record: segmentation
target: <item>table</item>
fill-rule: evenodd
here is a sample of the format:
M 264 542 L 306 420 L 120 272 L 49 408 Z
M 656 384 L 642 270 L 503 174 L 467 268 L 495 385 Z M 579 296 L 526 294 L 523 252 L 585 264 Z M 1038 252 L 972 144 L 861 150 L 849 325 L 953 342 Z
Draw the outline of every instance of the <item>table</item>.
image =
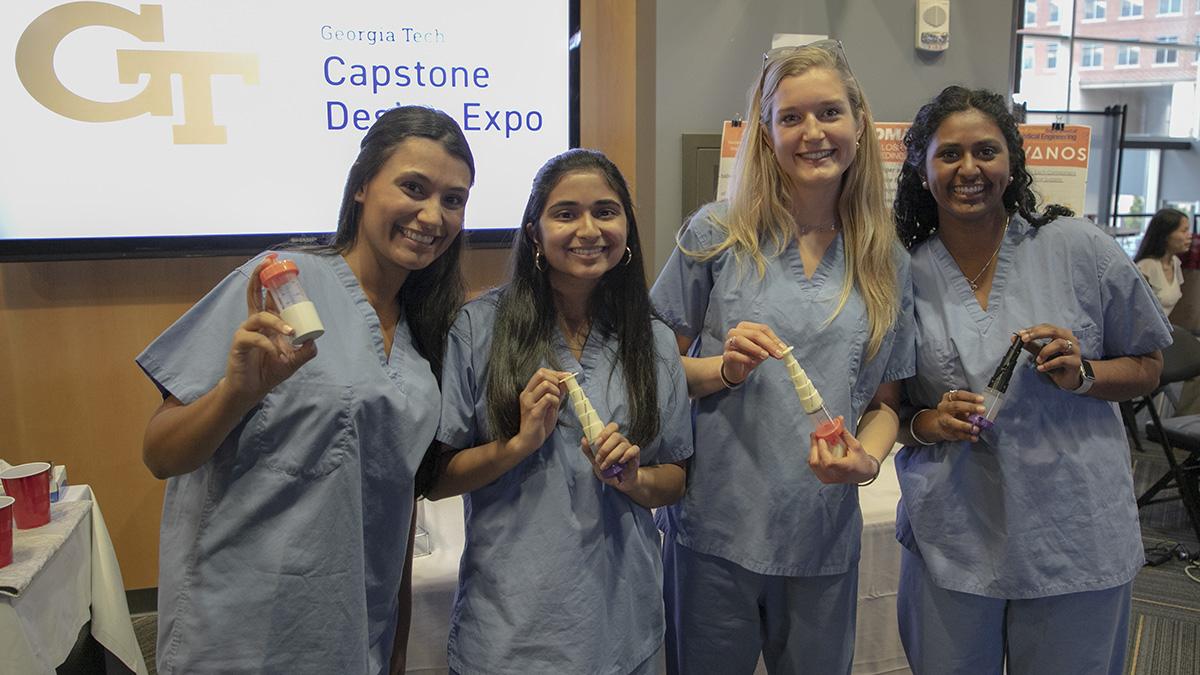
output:
M 138 675 L 145 675 L 147 669 L 134 634 L 125 597 L 124 585 L 103 517 L 89 486 L 69 486 L 62 500 L 51 505 L 51 522 L 43 527 L 27 530 L 14 530 L 14 563 L 0 572 L 0 673 L 55 673 L 55 667 L 64 661 L 75 643 L 82 626 L 90 620 L 92 636 L 110 653 Z
M 895 537 L 895 510 L 901 494 L 891 456 L 881 466 L 880 476 L 874 484 L 860 490 L 860 502 L 863 514 L 862 556 L 859 569 L 858 611 L 855 658 L 852 672 L 860 674 L 910 673 L 899 637 L 896 612 L 896 595 L 899 582 L 900 546 Z M 449 618 L 456 586 L 459 561 L 464 545 L 464 517 L 461 497 L 423 503 L 423 518 L 432 546 L 432 554 L 413 560 L 413 607 L 408 649 L 407 672 L 425 675 L 443 675 L 448 673 L 446 654 Z M 766 673 L 760 662 L 758 673 Z

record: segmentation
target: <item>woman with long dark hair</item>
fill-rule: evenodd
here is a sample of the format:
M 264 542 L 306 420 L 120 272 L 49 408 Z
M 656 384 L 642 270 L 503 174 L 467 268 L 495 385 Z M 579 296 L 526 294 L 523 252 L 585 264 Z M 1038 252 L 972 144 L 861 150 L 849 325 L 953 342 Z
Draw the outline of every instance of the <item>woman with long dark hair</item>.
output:
M 294 349 L 289 338 L 294 329 L 265 307 L 259 275 L 266 264 L 261 256 L 236 269 L 136 358 L 165 399 L 148 423 L 143 461 L 158 478 L 167 478 L 160 546 L 158 664 L 159 673 L 385 673 L 393 650 L 417 469 L 438 427 L 438 382 L 448 331 L 463 294 L 459 262 L 465 208 L 474 176 L 474 161 L 462 130 L 441 111 L 411 106 L 387 111 L 369 129 L 347 179 L 336 236 L 327 248 L 285 251 L 327 330 L 319 340 Z
M 684 492 L 685 472 L 681 464 L 692 452 L 686 383 L 670 331 L 652 315 L 643 269 L 644 261 L 629 189 L 616 167 L 598 151 L 571 150 L 548 161 L 537 174 L 514 244 L 509 283 L 465 305 L 452 329 L 443 378 L 443 406 L 438 440 L 448 448 L 431 499 L 465 493 L 467 532 L 450 632 L 449 664 L 460 673 L 652 673 L 663 633 L 659 540 L 649 509 L 676 501 Z M 605 426 L 592 446 L 586 438 L 574 402 L 565 406 L 568 376 L 572 374 Z M 618 477 L 604 477 L 615 463 L 624 466 Z
M 1168 316 L 1182 296 L 1182 267 L 1178 256 L 1188 251 L 1191 245 L 1191 218 L 1186 214 L 1174 208 L 1164 208 L 1155 213 L 1148 224 L 1134 260 L 1138 268 L 1149 283 L 1165 312 Z
M 1000 94 L 951 86 L 921 108 L 905 138 L 907 157 L 900 174 L 894 209 L 900 238 L 911 251 L 917 333 L 917 373 L 905 386 L 915 412 L 905 418 L 904 448 L 895 459 L 903 497 L 897 515 L 897 536 L 903 546 L 898 609 L 901 636 L 913 673 L 1122 673 L 1133 579 L 1144 561 L 1124 428 L 1115 403 L 1153 390 L 1161 368 L 1160 349 L 1170 343 L 1170 333 L 1156 301 L 1128 257 L 1107 233 L 1054 204 L 1038 211 L 1018 127 Z M 1025 347 L 1006 379 L 991 377 L 1016 339 Z M 982 393 L 1007 381 L 1003 406 L 990 415 Z

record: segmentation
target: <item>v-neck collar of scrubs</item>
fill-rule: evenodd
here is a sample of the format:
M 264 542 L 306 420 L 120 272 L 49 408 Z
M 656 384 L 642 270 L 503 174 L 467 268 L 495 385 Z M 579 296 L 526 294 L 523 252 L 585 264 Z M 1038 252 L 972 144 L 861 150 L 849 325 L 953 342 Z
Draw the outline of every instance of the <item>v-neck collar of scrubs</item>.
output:
M 390 354 L 385 351 L 384 336 L 379 316 L 368 299 L 358 279 L 344 258 L 340 255 L 329 256 L 336 276 L 346 289 L 351 299 L 363 317 L 370 331 L 372 347 L 383 366 L 392 374 L 395 370 L 396 358 L 401 340 L 394 335 Z M 402 314 L 397 323 L 397 334 L 405 322 Z
M 1017 245 L 1027 232 L 1029 225 L 1018 215 L 1014 214 L 1009 221 L 996 258 L 992 282 L 988 295 L 987 310 L 981 306 L 965 275 L 939 235 L 931 241 L 931 251 L 947 278 L 950 279 L 958 298 L 968 313 L 975 321 L 981 335 L 986 334 L 1003 301 L 1005 289 Z
M 578 359 L 570 349 L 565 334 L 560 326 L 556 325 L 555 329 L 556 341 L 554 348 L 561 367 L 565 370 L 577 374 L 577 382 L 586 379 L 586 374 L 592 370 L 597 362 L 597 356 L 595 352 L 599 347 L 600 340 L 597 332 L 600 328 L 593 326 L 585 340 Z
M 830 271 L 843 258 L 843 233 L 839 230 L 836 235 L 830 242 L 823 253 L 819 262 L 811 277 L 807 276 L 800 250 L 798 240 L 793 240 L 784 251 L 788 266 L 801 288 L 805 290 L 818 289 L 822 287 Z

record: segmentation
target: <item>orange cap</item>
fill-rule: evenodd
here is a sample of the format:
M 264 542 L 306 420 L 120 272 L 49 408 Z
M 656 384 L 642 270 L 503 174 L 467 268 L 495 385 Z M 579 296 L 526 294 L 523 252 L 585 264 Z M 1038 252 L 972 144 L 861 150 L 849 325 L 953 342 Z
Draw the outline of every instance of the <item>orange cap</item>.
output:
M 843 421 L 839 418 L 835 418 L 834 420 L 821 423 L 815 430 L 815 436 L 819 439 L 825 440 L 827 444 L 830 448 L 842 443 L 842 436 L 844 429 Z
M 290 274 L 294 276 L 299 274 L 298 269 L 295 263 L 289 260 L 278 260 L 277 254 L 271 253 L 266 256 L 264 260 L 269 263 L 260 272 L 260 281 L 266 286 L 270 286 L 276 281 L 281 282 L 286 281 L 285 275 Z

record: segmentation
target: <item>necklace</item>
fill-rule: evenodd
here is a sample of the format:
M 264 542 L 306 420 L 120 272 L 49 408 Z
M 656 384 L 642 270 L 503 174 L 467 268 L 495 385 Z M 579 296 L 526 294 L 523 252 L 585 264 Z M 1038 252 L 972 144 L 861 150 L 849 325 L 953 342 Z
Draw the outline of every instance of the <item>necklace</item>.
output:
M 806 225 L 797 224 L 796 228 L 797 234 L 801 236 L 813 232 L 832 231 L 838 229 L 838 224 L 836 221 L 828 224 Z
M 973 292 L 977 291 L 979 287 L 978 281 L 989 268 L 998 255 L 999 252 L 1002 247 L 1008 228 L 1008 223 L 1007 221 L 1005 227 L 999 242 L 994 252 L 985 264 L 975 276 L 967 281 L 969 286 Z

